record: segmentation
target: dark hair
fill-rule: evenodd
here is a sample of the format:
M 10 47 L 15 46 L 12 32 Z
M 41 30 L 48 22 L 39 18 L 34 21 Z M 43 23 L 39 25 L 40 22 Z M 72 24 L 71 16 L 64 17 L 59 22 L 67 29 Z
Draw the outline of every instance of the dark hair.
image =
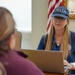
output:
M 3 7 L 0 7 L 0 51 L 3 50 L 9 50 L 10 48 L 7 43 L 7 42 L 12 34 L 15 32 L 15 23 L 12 15 L 10 11 Z

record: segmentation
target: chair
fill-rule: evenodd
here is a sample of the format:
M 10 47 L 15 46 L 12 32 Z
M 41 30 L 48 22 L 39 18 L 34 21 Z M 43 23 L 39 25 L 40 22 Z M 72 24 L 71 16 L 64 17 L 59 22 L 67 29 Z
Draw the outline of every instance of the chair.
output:
M 21 32 L 17 31 L 16 32 L 16 38 L 15 42 L 16 40 L 15 45 L 15 49 L 18 50 L 16 49 L 21 49 L 21 42 L 22 36 Z

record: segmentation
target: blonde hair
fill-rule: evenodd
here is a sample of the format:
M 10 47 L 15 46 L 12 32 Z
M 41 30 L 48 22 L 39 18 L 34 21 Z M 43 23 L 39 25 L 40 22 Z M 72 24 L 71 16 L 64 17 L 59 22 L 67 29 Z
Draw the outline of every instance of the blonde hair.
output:
M 69 43 L 72 43 L 68 41 L 70 41 L 70 32 L 68 26 L 68 25 L 66 25 L 64 33 L 61 44 L 60 51 L 63 51 L 63 55 L 64 59 L 67 59 L 67 57 L 69 53 Z M 48 32 L 48 37 L 45 50 L 51 50 L 52 38 L 54 33 L 54 29 L 52 24 L 51 27 L 51 29 L 49 33 Z M 68 20 L 68 24 L 69 24 L 69 18 Z
M 0 75 L 7 75 L 6 70 L 2 62 L 0 62 Z
M 10 48 L 7 43 L 7 41 L 10 37 L 13 32 L 14 34 L 15 28 L 15 23 L 13 19 L 13 17 L 10 11 L 3 7 L 0 7 L 0 50 L 9 50 Z

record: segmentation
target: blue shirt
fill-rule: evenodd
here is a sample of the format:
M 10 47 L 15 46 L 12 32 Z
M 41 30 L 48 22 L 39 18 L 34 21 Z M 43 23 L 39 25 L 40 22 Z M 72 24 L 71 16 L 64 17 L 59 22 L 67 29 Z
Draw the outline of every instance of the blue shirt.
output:
M 67 58 L 67 60 L 70 64 L 70 62 L 75 62 L 75 32 L 71 32 L 71 51 Z M 44 50 L 46 46 L 45 35 L 43 35 L 41 39 L 37 49 L 40 50 Z M 52 41 L 53 41 L 52 45 L 51 50 L 58 51 L 60 51 L 60 45 L 58 46 L 55 42 L 55 38 L 53 37 Z

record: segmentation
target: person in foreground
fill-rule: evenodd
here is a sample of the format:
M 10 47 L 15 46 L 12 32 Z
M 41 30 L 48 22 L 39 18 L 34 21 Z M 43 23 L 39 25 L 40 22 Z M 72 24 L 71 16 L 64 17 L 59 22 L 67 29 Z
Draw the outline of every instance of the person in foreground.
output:
M 67 8 L 63 6 L 58 6 L 60 7 L 57 7 L 54 11 L 52 15 L 51 23 L 50 27 L 51 25 L 51 28 L 49 32 L 42 36 L 42 37 L 39 44 L 37 49 L 40 50 L 46 50 L 59 51 L 63 51 L 64 63 L 64 65 L 68 65 L 73 67 L 73 65 L 69 63 L 75 62 L 75 32 L 70 31 L 69 28 L 69 12 Z
M 4 65 L 0 62 L 0 75 L 7 75 Z
M 17 52 L 15 49 L 15 34 L 16 36 L 15 31 L 16 33 L 15 28 L 15 23 L 12 15 L 10 11 L 3 7 L 0 7 L 0 61 L 4 66 L 6 70 L 7 74 L 8 75 L 44 75 L 42 71 L 36 67 L 36 65 L 30 61 L 24 58 L 28 56 L 19 51 Z

